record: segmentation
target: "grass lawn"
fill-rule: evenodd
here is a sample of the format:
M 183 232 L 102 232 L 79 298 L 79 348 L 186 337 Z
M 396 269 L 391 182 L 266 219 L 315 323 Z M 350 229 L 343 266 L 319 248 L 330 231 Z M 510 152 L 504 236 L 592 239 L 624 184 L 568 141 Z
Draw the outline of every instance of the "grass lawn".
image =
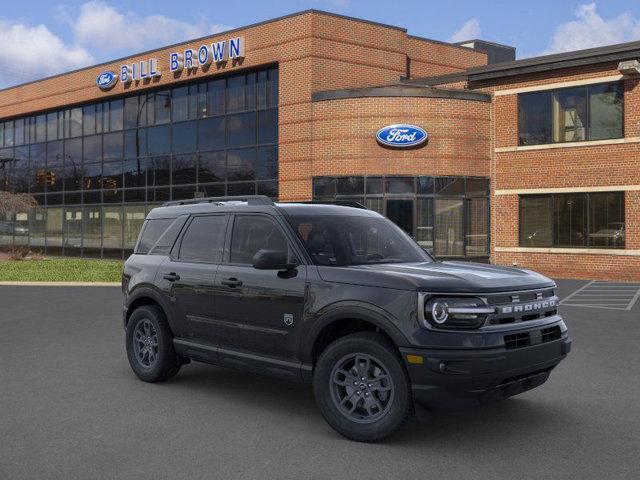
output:
M 17 281 L 84 282 L 121 282 L 122 261 L 67 258 L 46 258 L 37 260 L 4 261 L 0 261 L 0 281 Z

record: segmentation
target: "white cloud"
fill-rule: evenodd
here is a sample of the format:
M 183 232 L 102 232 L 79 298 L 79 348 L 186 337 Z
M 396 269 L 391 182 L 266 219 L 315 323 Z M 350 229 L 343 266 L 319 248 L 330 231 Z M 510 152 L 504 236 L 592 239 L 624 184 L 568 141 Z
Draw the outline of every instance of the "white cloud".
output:
M 631 41 L 640 39 L 640 20 L 627 12 L 608 19 L 602 18 L 597 12 L 596 2 L 580 5 L 575 13 L 576 19 L 557 26 L 551 39 L 546 49 L 542 54 L 547 54 L 584 49 L 594 47 Z
M 0 83 L 0 87 L 20 83 L 74 69 L 91 64 L 94 60 L 91 54 L 81 46 L 66 44 L 61 38 L 54 34 L 44 25 L 34 26 L 22 23 L 11 23 L 0 19 Z
M 189 22 L 178 20 L 162 15 L 141 16 L 129 11 L 123 12 L 100 0 L 92 0 L 81 5 L 77 18 L 66 16 L 77 42 L 99 53 L 107 53 L 116 52 L 120 54 L 131 53 L 195 38 L 229 29 L 230 27 L 220 24 L 211 24 L 204 20 Z
M 456 31 L 448 40 L 448 41 L 452 43 L 475 39 L 479 38 L 481 35 L 481 30 L 479 20 L 475 18 L 471 18 L 463 24 L 461 28 Z

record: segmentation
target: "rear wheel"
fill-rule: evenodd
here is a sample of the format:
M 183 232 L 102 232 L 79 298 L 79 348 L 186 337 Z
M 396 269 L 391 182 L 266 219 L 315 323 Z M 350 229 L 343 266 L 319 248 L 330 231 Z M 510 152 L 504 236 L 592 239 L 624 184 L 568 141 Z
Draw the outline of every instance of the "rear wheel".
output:
M 388 340 L 380 334 L 372 332 L 360 332 L 339 339 L 327 347 L 318 360 L 314 374 L 314 394 L 319 407 L 326 421 L 338 432 L 344 436 L 353 440 L 368 442 L 380 440 L 396 431 L 412 414 L 412 404 L 409 379 L 399 356 Z
M 147 305 L 138 308 L 132 313 L 127 325 L 126 336 L 126 345 L 128 358 L 131 368 L 140 379 L 147 382 L 157 382 L 166 380 L 178 373 L 181 363 L 173 347 L 173 337 L 163 312 L 158 306 Z

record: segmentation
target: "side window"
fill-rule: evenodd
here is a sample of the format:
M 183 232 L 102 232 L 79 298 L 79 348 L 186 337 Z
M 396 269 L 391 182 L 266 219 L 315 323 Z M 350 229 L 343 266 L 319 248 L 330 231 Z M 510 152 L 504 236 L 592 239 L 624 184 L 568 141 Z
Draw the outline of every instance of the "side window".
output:
M 183 237 L 181 243 L 178 258 L 183 261 L 192 261 L 199 262 L 218 263 L 221 261 L 224 244 L 225 228 L 227 219 L 225 215 L 213 215 L 211 216 L 200 216 L 194 217 Z
M 155 219 L 147 220 L 140 236 L 135 253 L 140 254 L 147 254 L 149 251 L 156 243 L 160 237 L 174 221 L 173 217 L 168 219 Z
M 289 250 L 287 241 L 279 226 L 274 222 L 266 217 L 260 216 L 240 215 L 235 218 L 233 229 L 231 242 L 230 263 L 248 264 L 252 264 L 254 255 L 261 249 L 279 250 L 284 251 L 289 257 Z
M 149 252 L 149 255 L 168 255 L 172 248 L 182 228 L 188 217 L 187 215 L 183 215 L 175 219 L 175 220 L 164 232 L 153 246 Z

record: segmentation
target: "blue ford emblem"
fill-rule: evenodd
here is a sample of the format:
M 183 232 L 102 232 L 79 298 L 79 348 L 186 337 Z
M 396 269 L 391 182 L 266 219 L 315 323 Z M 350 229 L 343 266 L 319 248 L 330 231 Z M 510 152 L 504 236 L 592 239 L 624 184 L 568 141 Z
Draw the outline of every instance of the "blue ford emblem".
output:
M 103 90 L 107 90 L 114 86 L 117 81 L 118 77 L 115 73 L 110 71 L 106 71 L 99 74 L 96 80 L 96 83 L 99 88 Z
M 423 129 L 414 125 L 404 124 L 395 124 L 381 128 L 376 135 L 378 142 L 384 145 L 397 148 L 405 148 L 418 146 L 426 141 L 428 137 L 427 132 Z

